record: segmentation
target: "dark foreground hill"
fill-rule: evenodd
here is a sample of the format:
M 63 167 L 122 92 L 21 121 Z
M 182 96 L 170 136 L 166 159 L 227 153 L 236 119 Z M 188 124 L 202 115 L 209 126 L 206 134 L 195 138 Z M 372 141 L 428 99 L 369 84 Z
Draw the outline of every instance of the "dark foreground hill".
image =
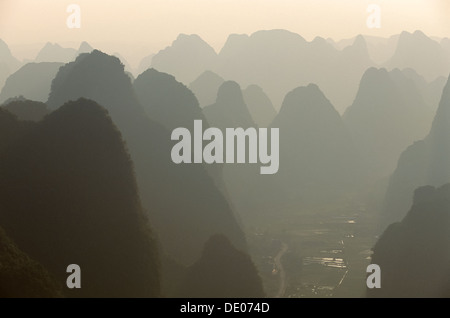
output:
M 205 245 L 201 258 L 193 265 L 188 269 L 185 280 L 180 292 L 182 297 L 207 298 L 255 298 L 264 297 L 264 293 L 261 280 L 251 259 L 248 255 L 240 251 L 236 250 L 226 237 L 222 235 L 215 235 L 209 239 Z
M 414 194 L 414 201 L 411 209 L 402 221 L 389 226 L 375 245 L 372 263 L 381 266 L 381 288 L 369 290 L 368 295 L 374 297 L 450 297 L 450 280 L 448 274 L 450 263 L 450 183 L 438 188 L 427 186 L 418 188 Z
M 20 249 L 38 261 L 64 285 L 68 275 L 65 270 L 69 264 L 77 264 L 81 267 L 82 289 L 64 289 L 64 294 L 70 297 L 151 297 L 159 296 L 159 261 L 155 243 L 141 205 L 131 160 L 127 152 L 120 133 L 114 125 L 106 110 L 93 101 L 81 99 L 65 104 L 38 123 L 22 124 L 9 116 L 9 126 L 15 126 L 16 134 L 21 135 L 6 145 L 0 153 L 0 224 Z
M 32 121 L 36 122 L 42 120 L 49 112 L 46 104 L 41 102 L 34 101 L 22 99 L 17 99 L 5 103 L 2 107 L 22 121 Z
M 7 237 L 3 230 L 0 227 L 0 298 L 27 298 L 36 297 L 40 298 L 47 297 L 59 297 L 62 295 L 61 290 L 61 284 L 58 284 L 52 276 L 36 261 L 32 259 L 18 248 L 11 239 Z

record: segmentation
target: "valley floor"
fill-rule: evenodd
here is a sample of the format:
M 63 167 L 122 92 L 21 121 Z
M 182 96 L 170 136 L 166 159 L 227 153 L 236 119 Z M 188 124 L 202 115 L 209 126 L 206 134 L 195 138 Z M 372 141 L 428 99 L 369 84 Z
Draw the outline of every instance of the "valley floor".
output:
M 268 297 L 353 297 L 364 297 L 366 288 L 366 268 L 370 262 L 371 250 L 377 239 L 377 223 L 376 212 L 367 210 L 363 205 L 351 203 L 344 206 L 327 211 L 312 211 L 308 213 L 285 212 L 276 219 L 265 217 L 252 218 L 253 222 L 248 228 L 248 238 L 252 257 L 260 272 Z

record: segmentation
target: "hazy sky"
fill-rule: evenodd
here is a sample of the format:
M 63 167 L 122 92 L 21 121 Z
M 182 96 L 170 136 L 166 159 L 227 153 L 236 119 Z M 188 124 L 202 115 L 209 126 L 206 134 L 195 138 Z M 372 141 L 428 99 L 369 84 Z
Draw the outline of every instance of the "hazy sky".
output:
M 245 33 L 249 34 L 262 29 L 285 29 L 298 33 L 308 40 L 312 40 L 315 36 L 330 37 L 336 39 L 349 38 L 361 33 L 386 37 L 404 30 L 411 31 L 419 29 L 431 36 L 450 37 L 450 1 L 446 0 L 70 0 L 0 0 L 0 37 L 19 52 L 21 44 L 35 44 L 36 48 L 43 43 L 50 41 L 75 46 L 81 41 L 85 40 L 97 47 L 106 47 L 110 50 L 119 50 L 126 55 L 145 55 L 163 48 L 171 43 L 179 33 L 198 34 L 218 51 L 230 33 Z M 381 29 L 369 29 L 366 25 L 368 4 L 377 3 L 381 8 Z M 81 29 L 69 29 L 65 24 L 69 15 L 66 11 L 68 5 L 73 3 L 81 6 Z

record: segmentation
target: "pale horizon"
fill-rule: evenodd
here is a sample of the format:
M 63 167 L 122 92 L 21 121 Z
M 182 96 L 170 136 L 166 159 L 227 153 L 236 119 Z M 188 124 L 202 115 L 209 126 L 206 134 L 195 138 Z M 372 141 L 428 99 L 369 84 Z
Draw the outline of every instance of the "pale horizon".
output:
M 225 0 L 132 0 L 128 1 L 84 0 L 0 0 L 0 38 L 8 44 L 15 55 L 21 59 L 33 59 L 44 43 L 57 43 L 65 47 L 77 47 L 83 40 L 95 47 L 112 54 L 118 52 L 134 66 L 144 57 L 170 45 L 180 33 L 198 35 L 218 52 L 222 47 L 230 34 L 251 34 L 260 30 L 283 29 L 299 34 L 310 42 L 316 37 L 331 38 L 336 41 L 352 38 L 359 34 L 388 38 L 403 31 L 412 32 L 420 30 L 430 37 L 450 37 L 450 4 L 444 0 L 344 0 L 339 2 L 332 0 L 313 1 L 309 0 Z M 78 4 L 81 9 L 81 29 L 70 29 L 65 25 L 69 13 L 65 12 L 69 4 Z M 381 9 L 381 28 L 368 29 L 366 23 L 368 17 L 367 8 L 370 4 L 378 4 Z

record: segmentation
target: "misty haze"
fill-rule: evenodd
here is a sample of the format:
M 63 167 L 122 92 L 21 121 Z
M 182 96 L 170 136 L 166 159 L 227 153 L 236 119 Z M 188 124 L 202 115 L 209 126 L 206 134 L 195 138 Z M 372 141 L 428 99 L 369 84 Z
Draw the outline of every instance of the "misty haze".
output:
M 305 29 L 286 12 L 285 26 L 276 15 L 252 32 L 242 18 L 249 9 L 247 1 L 236 15 L 236 28 L 211 28 L 204 39 L 201 31 L 193 32 L 188 22 L 198 16 L 197 10 L 175 24 L 180 14 L 155 1 L 153 9 L 166 12 L 156 23 L 161 24 L 172 15 L 174 26 L 158 32 L 142 23 L 141 29 L 102 30 L 100 22 L 90 36 L 92 19 L 83 17 L 86 9 L 96 16 L 98 8 L 81 1 L 81 28 L 62 23 L 62 32 L 36 31 L 36 40 L 25 34 L 10 35 L 16 21 L 0 23 L 0 297 L 134 297 L 207 298 L 450 297 L 450 49 L 449 6 L 437 0 L 427 7 L 410 7 L 408 13 L 425 14 L 416 24 L 382 24 L 372 29 L 366 22 L 371 13 L 355 1 L 340 7 L 331 4 L 324 16 L 360 12 L 361 23 L 349 33 L 342 27 L 327 33 L 305 17 Z M 20 0 L 21 6 L 6 0 L 0 20 L 9 12 L 19 20 L 28 16 L 22 11 L 29 1 Z M 228 18 L 237 4 L 233 0 L 214 16 L 210 4 L 205 4 L 205 20 Z M 69 288 L 66 282 L 70 263 L 80 266 L 82 288 Z M 381 267 L 381 288 L 369 288 L 367 267 L 372 263 Z M 49 26 L 56 23 L 51 14 L 62 8 L 62 21 L 70 15 L 61 4 L 53 6 L 46 0 L 41 3 L 49 8 Z M 139 25 L 141 14 L 135 0 L 119 8 L 131 8 Z M 436 29 L 425 29 L 424 21 L 435 13 Z M 320 7 L 298 0 L 298 6 L 314 12 Z M 396 6 L 384 4 L 387 16 L 393 17 Z M 443 9 L 446 18 L 430 9 L 432 5 Z M 255 11 L 254 24 L 259 26 L 258 17 L 266 11 Z M 279 10 L 287 9 L 286 1 L 280 1 Z M 217 35 L 226 32 L 227 36 L 220 42 Z M 121 36 L 129 31 L 129 43 Z

